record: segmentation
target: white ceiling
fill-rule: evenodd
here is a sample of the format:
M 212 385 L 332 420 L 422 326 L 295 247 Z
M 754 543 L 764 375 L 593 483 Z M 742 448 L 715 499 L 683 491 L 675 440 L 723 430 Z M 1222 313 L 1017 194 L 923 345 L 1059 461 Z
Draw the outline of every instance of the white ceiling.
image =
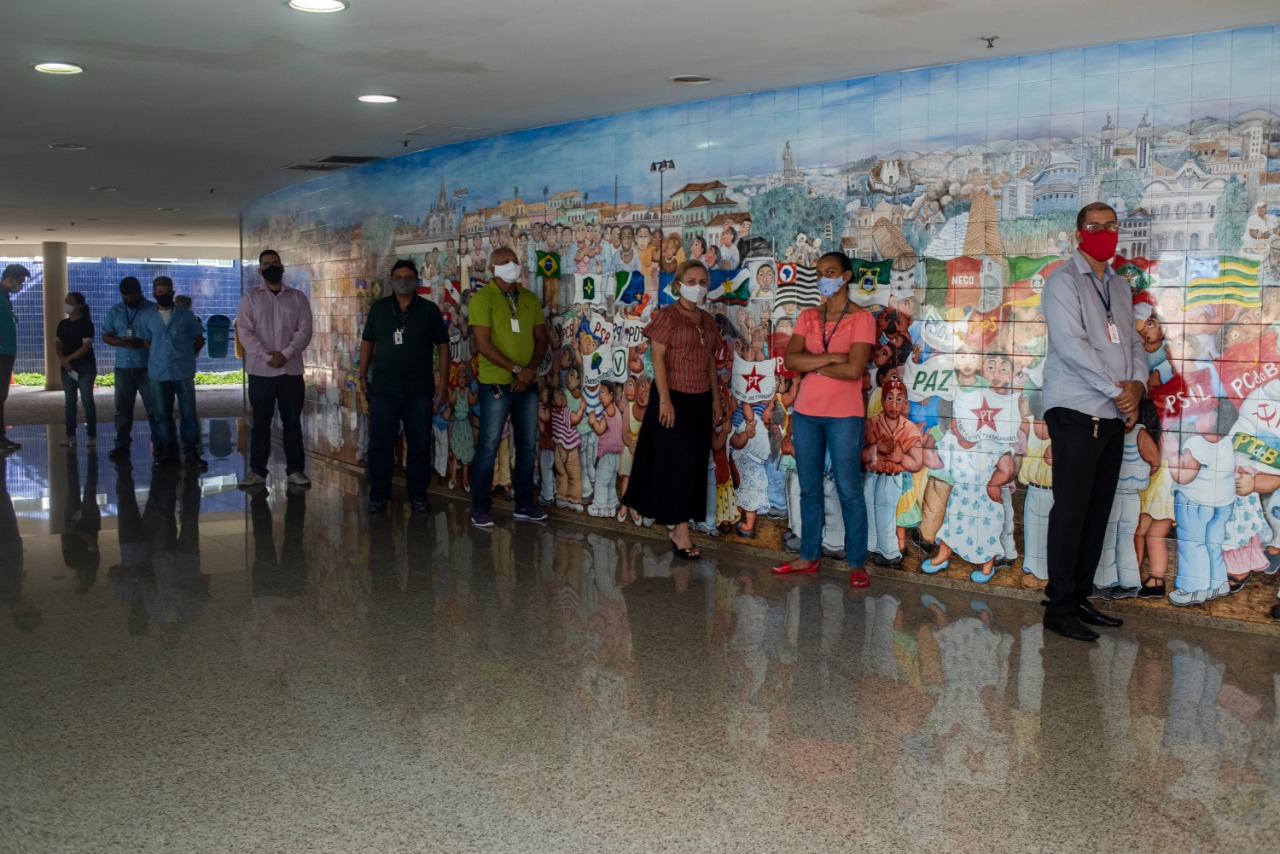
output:
M 1120 4 L 1110 0 L 809 0 L 800 4 L 754 0 L 470 0 L 350 0 L 350 10 L 330 16 L 290 12 L 280 0 L 6 0 L 0 70 L 0 255 L 34 254 L 41 240 L 68 241 L 72 255 L 232 257 L 238 254 L 238 212 L 248 201 L 312 176 L 280 167 L 334 155 L 385 156 L 456 141 L 634 109 L 929 65 L 1273 22 L 1280 8 L 1275 0 L 1148 0 Z M 80 63 L 87 71 L 71 78 L 37 74 L 29 66 L 45 59 Z M 715 82 L 698 87 L 674 86 L 665 78 L 682 72 L 710 75 Z M 355 96 L 370 92 L 398 94 L 401 102 L 385 106 L 357 103 Z M 425 124 L 479 128 L 406 138 L 405 132 Z M 48 143 L 84 143 L 87 151 L 54 151 Z M 990 51 L 979 36 L 1000 35 Z M 116 186 L 115 194 L 89 189 Z

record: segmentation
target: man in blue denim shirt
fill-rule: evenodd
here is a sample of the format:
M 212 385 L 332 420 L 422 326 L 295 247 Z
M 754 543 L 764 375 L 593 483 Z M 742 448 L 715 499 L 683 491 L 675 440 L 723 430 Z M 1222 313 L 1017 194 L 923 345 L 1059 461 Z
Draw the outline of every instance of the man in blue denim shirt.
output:
M 1084 624 L 1116 628 L 1122 621 L 1101 613 L 1088 602 L 1119 477 L 1125 431 L 1136 420 L 1148 370 L 1144 348 L 1135 323 L 1130 286 L 1109 267 L 1117 246 L 1119 225 L 1114 209 L 1101 202 L 1082 207 L 1077 216 L 1079 250 L 1048 277 L 1042 295 L 1048 339 L 1044 371 L 1044 418 L 1051 438 L 1053 507 L 1048 520 L 1045 628 L 1070 639 L 1094 641 L 1099 635 Z
M 150 425 L 153 455 L 158 455 L 160 448 L 151 393 L 151 384 L 147 373 L 148 353 L 143 340 L 139 336 L 141 317 L 156 305 L 143 296 L 140 282 L 135 277 L 127 276 L 120 283 L 121 302 L 108 309 L 102 328 L 103 342 L 114 348 L 114 392 L 116 440 L 108 456 L 114 460 L 126 460 L 130 457 L 131 437 L 136 399 L 140 395 Z
M 202 324 L 192 312 L 174 304 L 173 282 L 168 276 L 155 278 L 153 292 L 157 305 L 139 318 L 139 326 L 134 333 L 146 342 L 149 350 L 147 367 L 151 385 L 154 414 L 161 452 L 156 459 L 156 466 L 178 463 L 178 446 L 172 415 L 175 396 L 179 407 L 181 444 L 188 464 L 202 470 L 209 467 L 199 454 L 200 431 L 196 413 L 194 380 L 197 355 L 205 343 Z

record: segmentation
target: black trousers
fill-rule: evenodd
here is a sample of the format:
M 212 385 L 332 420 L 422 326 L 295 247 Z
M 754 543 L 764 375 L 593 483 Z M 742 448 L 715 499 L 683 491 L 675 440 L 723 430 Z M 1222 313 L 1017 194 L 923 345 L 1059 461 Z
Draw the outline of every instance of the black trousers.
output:
M 1098 419 L 1070 409 L 1053 408 L 1044 413 L 1052 446 L 1053 506 L 1049 514 L 1047 538 L 1048 602 L 1046 614 L 1072 614 L 1076 605 L 1084 603 L 1090 592 L 1102 550 L 1106 527 L 1113 503 L 1121 465 L 1124 439 L 1124 422 L 1117 419 Z
M 286 474 L 302 472 L 305 466 L 301 419 L 305 395 L 305 387 L 302 375 L 256 376 L 251 374 L 248 378 L 248 398 L 253 417 L 253 423 L 250 436 L 250 469 L 265 477 L 268 473 L 268 464 L 271 442 L 271 426 L 278 407 L 283 429 L 282 442 L 286 460 Z

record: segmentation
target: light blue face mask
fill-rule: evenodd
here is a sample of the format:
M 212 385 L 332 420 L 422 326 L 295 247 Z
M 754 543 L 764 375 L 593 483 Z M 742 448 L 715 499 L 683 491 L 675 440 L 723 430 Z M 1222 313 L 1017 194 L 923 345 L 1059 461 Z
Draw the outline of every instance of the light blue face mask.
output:
M 822 277 L 818 279 L 817 286 L 819 293 L 825 298 L 829 298 L 833 296 L 842 288 L 846 285 L 843 278 L 830 278 Z

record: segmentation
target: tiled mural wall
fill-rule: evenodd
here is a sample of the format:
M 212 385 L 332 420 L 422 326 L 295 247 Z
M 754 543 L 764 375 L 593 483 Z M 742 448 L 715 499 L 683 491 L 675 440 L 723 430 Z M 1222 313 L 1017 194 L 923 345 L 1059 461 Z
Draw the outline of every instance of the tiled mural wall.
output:
M 68 291 L 78 291 L 84 294 L 90 307 L 95 324 L 99 326 L 109 307 L 120 301 L 119 283 L 125 276 L 134 276 L 142 283 L 144 293 L 149 295 L 154 277 L 166 275 L 174 280 L 176 293 L 192 296 L 193 310 L 203 321 L 212 315 L 221 314 L 234 318 L 241 295 L 239 262 L 214 263 L 150 263 L 112 258 L 94 260 L 69 260 L 68 265 Z M 44 373 L 43 266 L 40 261 L 24 259 L 20 262 L 33 273 L 21 293 L 10 296 L 18 323 L 18 352 L 14 372 Z M 199 371 L 231 371 L 240 369 L 241 363 L 230 351 L 228 358 L 212 359 L 203 351 L 196 366 Z M 99 374 L 110 372 L 114 361 L 109 349 L 99 343 L 97 355 Z
M 475 369 L 466 308 L 492 247 L 512 245 L 527 267 L 527 283 L 547 305 L 555 348 L 542 368 L 545 387 L 565 390 L 567 405 L 600 411 L 599 387 L 613 382 L 629 442 L 649 398 L 649 365 L 640 329 L 651 309 L 669 298 L 670 272 L 683 257 L 700 257 L 715 269 L 710 304 L 732 346 L 724 355 L 723 392 L 735 411 L 733 432 L 716 440 L 716 506 L 701 528 L 729 533 L 764 516 L 796 515 L 788 416 L 796 379 L 776 369 L 798 309 L 815 302 L 813 262 L 832 248 L 855 258 L 856 301 L 876 312 L 880 336 L 867 389 L 871 420 L 897 418 L 904 402 L 882 399 L 881 388 L 894 375 L 907 385 L 908 437 L 927 448 L 922 471 L 868 474 L 873 550 L 888 558 L 941 545 L 954 554 L 944 573 L 977 582 L 1038 588 L 1045 575 L 1044 529 L 1051 500 L 1049 454 L 1040 390 L 1045 337 L 1039 305 L 1044 278 L 1074 250 L 1074 212 L 1092 200 L 1111 202 L 1123 223 L 1116 267 L 1132 282 L 1149 358 L 1151 403 L 1127 445 L 1127 468 L 1098 580 L 1103 596 L 1134 597 L 1144 581 L 1164 578 L 1175 601 L 1242 619 L 1271 607 L 1280 558 L 1280 384 L 1280 238 L 1280 30 L 1278 26 L 1103 46 L 918 70 L 615 115 L 403 156 L 298 185 L 257 202 L 244 213 L 246 256 L 268 246 L 282 251 L 293 283 L 312 293 L 317 334 L 308 358 L 308 443 L 312 451 L 353 462 L 364 455 L 364 404 L 354 394 L 362 319 L 396 257 L 414 257 L 423 268 L 422 292 L 441 305 L 452 330 L 451 403 L 436 416 L 437 469 L 456 490 L 466 485 L 475 427 Z M 1183 516 L 1193 501 L 1216 506 L 1208 527 Z M 580 494 L 555 496 L 560 505 L 590 505 L 590 478 Z M 594 443 L 583 419 L 583 469 L 590 471 Z

